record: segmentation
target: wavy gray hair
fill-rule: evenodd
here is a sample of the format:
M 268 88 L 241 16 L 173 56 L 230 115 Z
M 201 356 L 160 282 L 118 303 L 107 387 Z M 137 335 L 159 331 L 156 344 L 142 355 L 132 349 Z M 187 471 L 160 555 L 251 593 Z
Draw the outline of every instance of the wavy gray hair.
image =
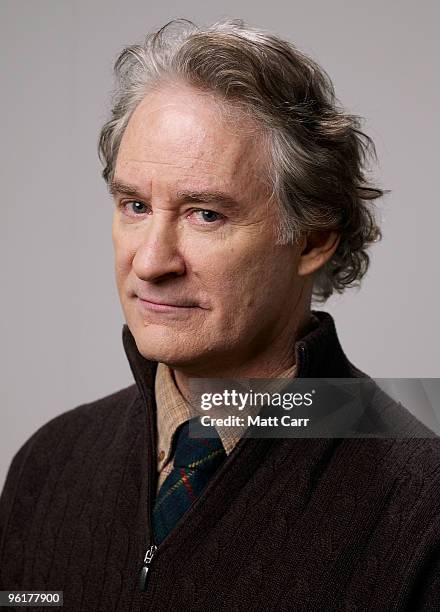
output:
M 382 237 L 371 207 L 372 202 L 385 192 L 367 182 L 365 168 L 368 158 L 376 159 L 374 143 L 361 129 L 361 118 L 346 113 L 338 104 L 330 78 L 318 64 L 289 43 L 272 34 L 246 26 L 242 20 L 224 20 L 203 29 L 184 19 L 172 21 L 146 38 L 145 42 L 127 47 L 120 54 L 114 66 L 117 84 L 113 97 L 111 118 L 102 128 L 99 140 L 99 154 L 104 166 L 103 176 L 107 183 L 112 182 L 120 141 L 131 115 L 146 94 L 166 81 L 186 83 L 200 90 L 215 94 L 231 117 L 240 113 L 252 118 L 265 144 L 268 183 L 271 189 L 271 199 L 279 204 L 276 237 L 278 245 L 296 242 L 302 234 L 313 231 L 336 230 L 342 237 L 333 256 L 315 275 L 313 291 L 314 301 L 324 301 L 335 291 L 341 294 L 347 286 L 358 286 L 369 266 L 368 246 Z

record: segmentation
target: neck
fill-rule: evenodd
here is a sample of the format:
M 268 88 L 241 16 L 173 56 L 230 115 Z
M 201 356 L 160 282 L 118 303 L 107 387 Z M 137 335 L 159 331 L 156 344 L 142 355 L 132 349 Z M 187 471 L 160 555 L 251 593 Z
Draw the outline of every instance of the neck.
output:
M 253 352 L 254 357 L 241 364 L 228 364 L 224 359 L 222 365 L 216 364 L 216 367 L 192 370 L 174 369 L 173 372 L 176 384 L 183 396 L 189 401 L 191 395 L 189 379 L 196 378 L 265 379 L 280 378 L 288 376 L 288 372 L 295 364 L 295 342 L 313 328 L 313 321 L 309 310 L 306 315 L 295 324 L 294 331 L 290 330 L 261 350 Z

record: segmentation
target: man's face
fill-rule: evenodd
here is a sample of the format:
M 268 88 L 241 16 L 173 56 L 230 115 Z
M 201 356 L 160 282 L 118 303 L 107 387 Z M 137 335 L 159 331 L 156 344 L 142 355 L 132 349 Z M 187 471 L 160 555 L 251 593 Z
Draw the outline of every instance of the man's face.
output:
M 113 190 L 116 207 L 113 225 L 113 236 L 117 285 L 126 319 L 140 352 L 147 358 L 163 362 L 183 370 L 214 372 L 242 365 L 263 355 L 284 334 L 292 332 L 294 309 L 304 280 L 297 277 L 298 247 L 275 245 L 276 204 L 268 203 L 268 193 L 263 178 L 262 150 L 257 135 L 239 129 L 219 112 L 218 103 L 210 96 L 201 94 L 189 88 L 168 86 L 148 95 L 133 113 L 123 136 L 115 168 Z

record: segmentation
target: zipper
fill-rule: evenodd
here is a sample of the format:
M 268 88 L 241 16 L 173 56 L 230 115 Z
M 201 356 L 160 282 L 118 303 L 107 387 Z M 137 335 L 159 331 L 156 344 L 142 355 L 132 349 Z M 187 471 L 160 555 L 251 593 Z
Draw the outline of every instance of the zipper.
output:
M 136 351 L 134 338 L 127 327 L 124 326 L 123 339 L 126 353 L 132 373 L 145 408 L 147 440 L 147 458 L 148 470 L 147 481 L 148 492 L 147 524 L 148 532 L 153 543 L 148 547 L 144 556 L 142 567 L 139 574 L 139 585 L 140 591 L 144 592 L 147 590 L 151 568 L 151 564 L 158 547 L 154 543 L 152 528 L 152 504 L 153 494 L 156 484 L 156 470 L 153 468 L 155 443 L 154 425 L 152 413 L 154 409 L 151 403 L 155 404 L 155 397 L 146 392 L 144 384 L 144 373 L 135 359 L 130 357 L 132 349 Z M 152 378 L 153 382 L 155 379 L 157 364 Z
M 144 557 L 142 566 L 139 577 L 139 587 L 142 592 L 147 591 L 151 570 L 151 566 L 153 559 L 158 547 L 154 542 L 154 537 L 152 525 L 153 499 L 155 497 L 153 493 L 156 487 L 156 481 L 157 475 L 152 463 L 155 461 L 155 453 L 153 452 L 155 448 L 154 431 L 154 425 L 151 410 L 147 410 L 147 425 L 150 436 L 147 455 L 149 464 L 148 483 L 148 497 L 147 518 L 148 532 L 150 536 L 150 545 L 147 549 Z M 148 403 L 148 399 L 145 396 L 145 399 Z
M 157 549 L 156 545 L 152 544 L 147 550 L 144 557 L 143 564 L 140 574 L 139 579 L 139 584 L 140 590 L 144 592 L 147 590 L 148 578 L 149 573 L 151 568 L 151 564 L 155 553 Z
M 139 574 L 139 589 L 143 592 L 147 591 L 149 579 L 149 575 L 151 571 L 151 564 L 158 547 L 154 543 L 154 538 L 152 528 L 152 506 L 153 492 L 156 486 L 156 473 L 153 467 L 155 442 L 154 437 L 154 424 L 152 415 L 153 407 L 150 403 L 155 403 L 154 395 L 151 399 L 146 393 L 143 385 L 142 372 L 136 367 L 136 363 L 129 359 L 129 363 L 136 383 L 145 407 L 147 439 L 148 439 L 147 452 L 148 473 L 147 478 L 148 485 L 147 512 L 147 526 L 148 532 L 153 543 L 148 547 L 144 556 L 142 567 Z

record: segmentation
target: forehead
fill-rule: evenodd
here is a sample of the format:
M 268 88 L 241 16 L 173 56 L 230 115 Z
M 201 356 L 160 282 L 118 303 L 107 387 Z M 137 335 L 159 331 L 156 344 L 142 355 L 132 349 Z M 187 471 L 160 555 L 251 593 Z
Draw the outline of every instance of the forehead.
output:
M 122 138 L 116 163 L 117 178 L 132 183 L 158 181 L 181 188 L 183 182 L 191 181 L 192 188 L 206 187 L 220 189 L 228 187 L 232 190 L 246 188 L 259 191 L 263 191 L 264 159 L 261 137 L 251 119 L 243 119 L 240 123 L 225 114 L 219 101 L 212 96 L 183 86 L 168 86 L 148 94 L 138 106 L 129 121 Z

